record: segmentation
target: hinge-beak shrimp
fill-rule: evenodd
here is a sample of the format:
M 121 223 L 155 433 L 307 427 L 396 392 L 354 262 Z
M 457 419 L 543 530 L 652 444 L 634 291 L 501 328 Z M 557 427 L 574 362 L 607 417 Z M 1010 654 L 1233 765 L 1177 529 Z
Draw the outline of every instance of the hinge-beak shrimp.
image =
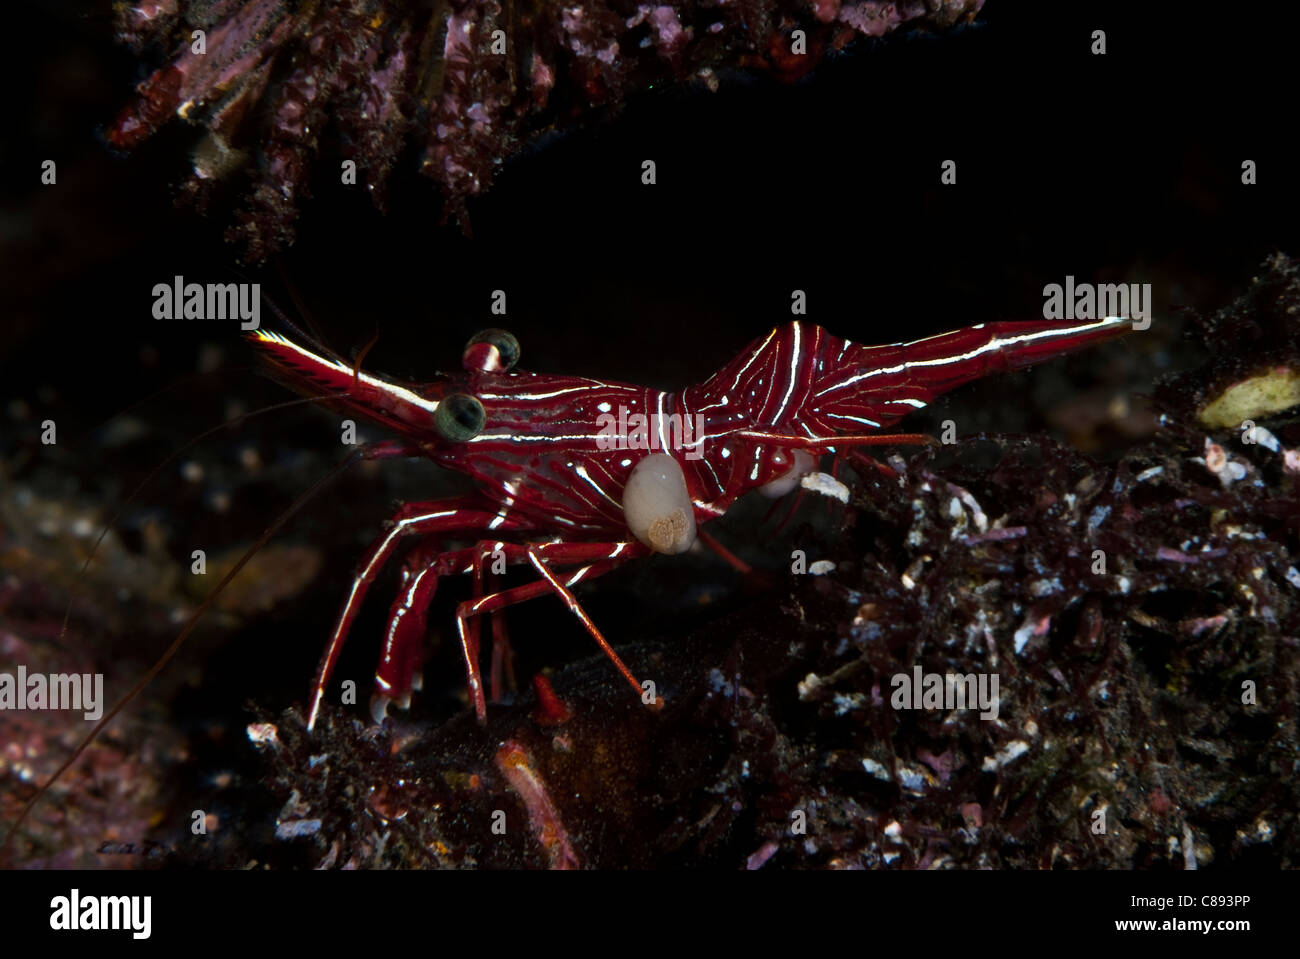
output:
M 405 707 L 416 686 L 426 610 L 441 575 L 473 574 L 476 596 L 458 607 L 456 617 L 473 709 L 481 722 L 487 714 L 479 656 L 479 617 L 550 592 L 566 603 L 639 696 L 643 689 L 570 593 L 571 588 L 649 552 L 681 553 L 698 539 L 713 542 L 701 527 L 725 514 L 736 500 L 754 488 L 780 495 L 816 468 L 816 453 L 856 446 L 928 442 L 928 436 L 878 433 L 950 389 L 994 371 L 1020 368 L 1130 330 L 1128 318 L 1111 317 L 1091 322 L 992 323 L 899 344 L 863 347 L 798 320 L 770 331 L 704 382 L 676 393 L 580 377 L 528 373 L 516 368 L 520 345 L 505 331 L 489 330 L 470 340 L 459 371 L 413 387 L 356 372 L 343 360 L 269 332 L 256 333 L 254 342 L 286 379 L 304 391 L 349 392 L 345 406 L 399 432 L 406 439 L 389 453 L 427 457 L 440 466 L 472 476 L 480 491 L 468 497 L 405 504 L 368 551 L 352 583 L 317 671 L 308 722 L 315 724 L 343 643 L 372 581 L 385 562 L 408 541 L 416 544 L 403 565 L 402 588 L 392 607 L 374 682 L 372 712 L 379 722 L 392 702 Z M 495 556 L 535 568 L 537 581 L 501 591 L 485 591 L 485 565 Z M 478 537 L 473 547 L 446 549 L 445 540 Z
M 927 435 L 882 432 L 943 393 L 992 372 L 1018 369 L 1126 333 L 1133 327 L 1128 317 L 1093 320 L 986 323 L 902 344 L 858 345 L 808 323 L 793 321 L 760 337 L 705 381 L 676 392 L 568 375 L 528 373 L 517 368 L 520 344 L 505 330 L 487 330 L 472 338 L 462 354 L 462 370 L 408 386 L 370 373 L 326 350 L 262 329 L 248 336 L 279 377 L 300 391 L 388 428 L 401 439 L 358 448 L 337 469 L 361 458 L 423 457 L 475 480 L 476 492 L 445 499 L 405 503 L 365 554 L 351 582 L 312 684 L 307 728 L 315 729 L 342 648 L 371 585 L 388 560 L 404 549 L 400 588 L 391 605 L 374 680 L 371 715 L 380 723 L 393 703 L 404 709 L 418 688 L 427 611 L 441 576 L 470 574 L 474 595 L 454 612 L 472 706 L 480 723 L 486 720 L 487 701 L 480 665 L 480 618 L 549 593 L 565 603 L 639 697 L 655 703 L 578 603 L 571 589 L 649 553 L 681 554 L 697 541 L 731 556 L 704 528 L 752 489 L 783 496 L 817 468 L 818 455 L 863 446 L 932 443 Z M 267 531 L 216 588 L 153 668 L 102 720 L 50 782 L 72 764 L 99 732 L 168 661 L 222 587 L 303 501 L 303 497 Z M 497 698 L 507 641 L 501 616 L 493 617 L 492 693 Z M 494 588 L 500 561 L 535 571 L 536 580 L 508 588 Z

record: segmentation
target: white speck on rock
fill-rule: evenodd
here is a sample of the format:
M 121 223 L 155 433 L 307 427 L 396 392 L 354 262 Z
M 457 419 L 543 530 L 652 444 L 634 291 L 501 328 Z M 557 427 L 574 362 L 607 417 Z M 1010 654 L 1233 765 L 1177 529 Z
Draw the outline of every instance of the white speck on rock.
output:
M 280 746 L 277 727 L 270 723 L 252 723 L 247 726 L 246 731 L 249 740 L 256 745 L 266 744 L 276 746 Z
M 879 780 L 887 782 L 891 781 L 891 775 L 888 769 L 880 763 L 875 760 L 868 757 L 862 760 L 862 764 L 866 772 Z
M 849 503 L 849 490 L 847 486 L 830 475 L 818 472 L 813 472 L 802 477 L 800 483 L 803 488 L 838 500 L 845 504 Z
M 987 757 L 983 760 L 982 771 L 990 772 L 1008 764 L 1026 753 L 1030 748 L 1028 743 L 1023 740 L 1014 740 L 1008 744 L 994 756 Z

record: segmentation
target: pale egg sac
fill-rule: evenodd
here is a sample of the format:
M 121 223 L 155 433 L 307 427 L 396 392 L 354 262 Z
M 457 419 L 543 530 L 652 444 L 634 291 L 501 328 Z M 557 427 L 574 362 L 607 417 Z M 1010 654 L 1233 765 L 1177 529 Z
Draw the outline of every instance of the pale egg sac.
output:
M 695 519 L 682 468 L 672 456 L 661 452 L 644 457 L 633 469 L 623 493 L 623 507 L 628 527 L 640 542 L 660 553 L 679 554 L 689 549 L 696 539 Z

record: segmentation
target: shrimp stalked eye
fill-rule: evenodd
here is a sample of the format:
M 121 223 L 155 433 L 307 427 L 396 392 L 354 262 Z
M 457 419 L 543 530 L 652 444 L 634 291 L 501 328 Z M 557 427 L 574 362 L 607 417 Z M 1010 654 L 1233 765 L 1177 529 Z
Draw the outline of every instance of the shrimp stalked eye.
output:
M 462 366 L 469 371 L 503 372 L 513 368 L 518 362 L 522 351 L 517 338 L 505 329 L 491 328 L 477 333 L 469 340 L 462 357 Z
M 760 487 L 760 492 L 768 498 L 777 499 L 784 496 L 798 486 L 802 477 L 815 470 L 817 463 L 813 455 L 804 450 L 794 450 L 792 454 L 776 454 L 791 464 L 784 473 Z M 775 456 L 773 462 L 779 462 Z
M 475 397 L 461 393 L 448 394 L 439 404 L 434 416 L 434 424 L 439 434 L 445 439 L 451 442 L 466 442 L 479 434 L 485 425 L 486 414 L 481 402 Z
M 628 527 L 640 542 L 659 553 L 676 554 L 687 551 L 697 538 L 694 513 L 681 466 L 671 455 L 659 453 L 646 456 L 632 470 L 623 493 L 623 507 Z

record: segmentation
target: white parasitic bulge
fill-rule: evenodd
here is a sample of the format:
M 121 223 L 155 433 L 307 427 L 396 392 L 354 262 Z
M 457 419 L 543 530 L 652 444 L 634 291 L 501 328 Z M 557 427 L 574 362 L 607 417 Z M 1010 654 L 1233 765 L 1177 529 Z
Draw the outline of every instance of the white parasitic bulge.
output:
M 671 456 L 662 452 L 645 456 L 632 470 L 623 493 L 623 507 L 628 527 L 638 540 L 655 551 L 668 554 L 678 554 L 690 549 L 696 538 L 696 527 L 693 509 L 681 465 Z

